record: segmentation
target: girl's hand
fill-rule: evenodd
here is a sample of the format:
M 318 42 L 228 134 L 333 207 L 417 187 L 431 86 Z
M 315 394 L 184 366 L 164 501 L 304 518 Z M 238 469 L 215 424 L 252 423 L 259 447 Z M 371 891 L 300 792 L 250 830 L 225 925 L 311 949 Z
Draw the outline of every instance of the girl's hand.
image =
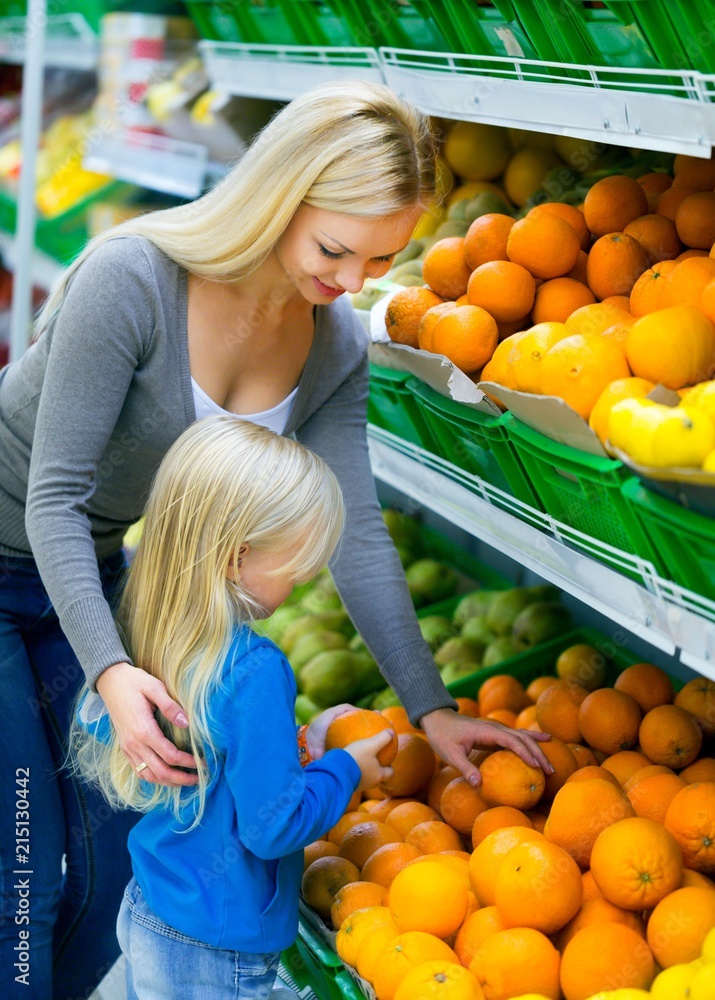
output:
M 529 765 L 540 767 L 548 776 L 555 770 L 539 746 L 539 741 L 547 741 L 551 738 L 548 734 L 536 731 L 511 729 L 493 720 L 475 718 L 459 715 L 453 709 L 443 708 L 427 714 L 420 719 L 420 724 L 433 750 L 444 762 L 457 768 L 473 787 L 479 787 L 482 779 L 479 770 L 467 758 L 473 748 L 502 747 L 512 750 Z
M 118 735 L 120 746 L 136 770 L 143 762 L 148 766 L 140 770 L 142 780 L 175 786 L 196 784 L 199 776 L 177 769 L 186 768 L 196 770 L 197 764 L 193 755 L 180 751 L 162 732 L 154 717 L 156 708 L 170 721 L 181 728 L 186 728 L 188 723 L 181 706 L 169 696 L 163 683 L 143 670 L 123 661 L 109 667 L 99 676 L 96 687 L 107 708 Z
M 328 728 L 334 719 L 349 711 L 354 711 L 354 705 L 343 703 L 328 709 L 315 718 L 306 731 L 306 744 L 312 760 L 319 760 L 325 754 L 325 740 Z
M 385 730 L 367 738 L 353 742 L 345 747 L 346 752 L 350 754 L 359 766 L 362 776 L 357 790 L 374 787 L 384 780 L 392 776 L 393 772 L 392 767 L 381 765 L 376 757 L 379 751 L 389 744 L 394 736 L 393 730 Z

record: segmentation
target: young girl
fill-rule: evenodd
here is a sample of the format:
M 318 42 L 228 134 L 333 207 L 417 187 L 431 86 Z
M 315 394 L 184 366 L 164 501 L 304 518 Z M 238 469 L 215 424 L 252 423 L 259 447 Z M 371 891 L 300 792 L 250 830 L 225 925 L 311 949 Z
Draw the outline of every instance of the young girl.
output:
M 248 622 L 271 615 L 297 584 L 308 580 L 327 563 L 343 529 L 343 500 L 338 482 L 323 461 L 297 442 L 250 423 L 227 417 L 210 417 L 193 424 L 170 448 L 160 467 L 149 498 L 144 530 L 117 617 L 135 662 L 163 683 L 188 711 L 189 728 L 165 726 L 171 739 L 200 762 L 197 785 L 179 788 L 143 781 L 144 764 L 132 768 L 105 711 L 94 722 L 91 702 L 100 700 L 86 689 L 73 735 L 78 765 L 113 805 L 145 812 L 128 837 L 134 876 L 125 892 L 118 922 L 119 943 L 127 959 L 128 998 L 264 998 L 271 993 L 280 953 L 296 937 L 303 848 L 335 824 L 356 788 L 373 786 L 392 772 L 378 763 L 376 754 L 390 739 L 388 733 L 325 753 L 302 769 L 294 720 L 295 679 L 287 660 L 272 642 L 253 633 Z M 313 724 L 312 742 L 323 746 L 327 725 L 345 706 L 325 712 Z

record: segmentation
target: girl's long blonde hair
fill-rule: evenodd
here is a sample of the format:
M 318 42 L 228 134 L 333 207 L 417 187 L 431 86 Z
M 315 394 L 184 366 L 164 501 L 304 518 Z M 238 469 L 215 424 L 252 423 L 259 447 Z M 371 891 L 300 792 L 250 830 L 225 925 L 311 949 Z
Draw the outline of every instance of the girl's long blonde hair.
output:
M 190 722 L 185 730 L 158 719 L 173 742 L 203 762 L 215 759 L 208 702 L 218 683 L 237 626 L 261 615 L 262 609 L 240 583 L 240 569 L 235 581 L 227 575 L 229 562 L 243 544 L 260 551 L 276 552 L 299 545 L 296 555 L 280 569 L 299 579 L 309 579 L 325 566 L 338 542 L 344 519 L 343 498 L 335 476 L 320 458 L 295 441 L 243 420 L 216 416 L 197 421 L 177 439 L 161 463 L 146 507 L 144 530 L 129 575 L 117 617 L 135 664 L 163 681 L 171 697 L 184 707 Z M 199 767 L 199 783 L 193 790 L 144 783 L 120 747 L 113 726 L 107 742 L 98 741 L 75 722 L 72 734 L 72 752 L 83 777 L 99 786 L 111 805 L 147 811 L 159 805 L 172 806 L 176 816 L 186 817 L 186 805 L 191 801 L 193 826 L 200 820 L 211 775 Z
M 38 318 L 37 332 L 42 333 L 60 306 L 70 277 L 86 257 L 103 242 L 118 234 L 145 236 L 189 272 L 209 280 L 240 281 L 260 266 L 274 249 L 300 204 L 360 217 L 377 218 L 393 215 L 421 203 L 425 208 L 434 194 L 436 143 L 428 118 L 385 86 L 355 80 L 323 84 L 303 94 L 281 110 L 260 133 L 240 161 L 213 189 L 189 205 L 154 212 L 128 221 L 94 238 L 58 281 Z

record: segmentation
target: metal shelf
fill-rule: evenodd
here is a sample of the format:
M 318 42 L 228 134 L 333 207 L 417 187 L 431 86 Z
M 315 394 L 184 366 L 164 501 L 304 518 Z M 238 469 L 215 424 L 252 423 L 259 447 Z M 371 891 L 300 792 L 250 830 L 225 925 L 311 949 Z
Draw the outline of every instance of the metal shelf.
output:
M 47 18 L 44 57 L 45 65 L 57 68 L 81 70 L 92 70 L 96 68 L 98 55 L 98 39 L 81 14 L 72 13 L 64 15 L 52 15 Z M 0 17 L 0 62 L 16 64 L 23 64 L 25 60 L 28 30 L 33 30 L 26 17 Z
M 426 112 L 438 116 L 484 122 L 586 138 L 596 141 L 708 157 L 715 138 L 715 79 L 693 71 L 629 69 L 555 63 L 515 58 L 442 54 L 393 48 L 380 48 L 379 57 L 387 84 Z
M 31 280 L 33 285 L 44 289 L 49 289 L 64 271 L 64 267 L 52 257 L 37 249 L 33 249 L 30 267 Z M 8 270 L 15 271 L 17 266 L 17 251 L 14 237 L 0 230 L 0 251 L 4 263 Z
M 343 48 L 284 46 L 203 41 L 198 46 L 214 88 L 230 94 L 289 101 L 320 83 L 344 79 L 360 79 L 384 84 L 377 51 L 370 48 L 348 47 Z
M 669 655 L 678 653 L 683 664 L 715 680 L 715 603 L 660 578 L 650 562 L 599 542 L 531 508 L 507 494 L 426 451 L 376 427 L 368 427 L 373 475 L 516 561 Z
M 103 174 L 159 192 L 191 199 L 198 197 L 204 188 L 208 165 L 207 147 L 199 144 L 181 141 L 150 133 L 125 131 L 121 133 L 104 135 L 83 159 L 84 169 Z

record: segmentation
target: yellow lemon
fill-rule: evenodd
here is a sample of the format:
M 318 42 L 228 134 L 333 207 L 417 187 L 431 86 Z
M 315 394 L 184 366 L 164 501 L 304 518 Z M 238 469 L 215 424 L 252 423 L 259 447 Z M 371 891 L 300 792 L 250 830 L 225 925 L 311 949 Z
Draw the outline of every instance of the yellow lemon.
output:
M 707 415 L 696 410 L 660 405 L 646 399 L 626 399 L 616 404 L 612 409 L 608 419 L 608 433 L 611 444 L 625 452 L 638 464 L 653 467 L 694 467 L 701 466 L 706 457 L 715 447 L 715 426 Z
M 690 388 L 680 405 L 687 407 L 693 407 L 706 413 L 711 419 L 715 419 L 715 380 L 700 383 Z
M 428 207 L 419 220 L 412 234 L 412 239 L 421 239 L 425 237 L 433 235 L 442 222 L 446 220 L 446 211 L 442 211 L 435 199 Z
M 468 180 L 490 180 L 499 176 L 507 166 L 511 153 L 511 147 L 507 130 L 499 126 L 480 123 L 462 121 L 455 124 L 448 133 L 443 148 L 442 155 L 453 172 Z
M 644 398 L 656 387 L 653 383 L 647 380 L 635 377 L 629 377 L 621 379 L 617 379 L 610 383 L 599 397 L 591 412 L 589 419 L 589 425 L 605 445 L 608 436 L 608 417 L 613 406 L 618 402 L 627 398 Z
M 510 159 L 504 175 L 504 186 L 511 201 L 518 206 L 522 206 L 532 194 L 541 188 L 547 174 L 555 167 L 562 163 L 557 154 L 551 150 L 531 145 L 527 145 L 520 148 Z
M 708 932 L 705 938 L 702 948 L 701 956 L 703 961 L 706 963 L 715 963 L 715 927 Z
M 702 469 L 707 472 L 715 473 L 715 450 L 713 450 L 704 458 Z M 715 948 L 713 957 L 710 961 L 715 961 Z
M 651 1000 L 688 1000 L 692 981 L 696 970 L 692 967 L 692 963 L 680 963 L 672 966 L 664 970 L 657 975 L 651 987 Z
M 466 181 L 453 189 L 449 195 L 447 202 L 448 206 L 450 206 L 461 200 L 471 200 L 480 194 L 488 193 L 496 195 L 508 204 L 508 197 L 502 188 L 495 184 L 488 181 Z
M 515 341 L 507 361 L 511 378 L 518 390 L 538 394 L 542 392 L 541 379 L 541 360 L 554 344 L 570 335 L 570 330 L 562 323 L 549 321 L 537 324 L 525 331 L 522 337 Z
M 715 995 L 715 964 L 704 964 L 695 973 L 692 979 L 690 989 L 689 1000 L 711 1000 Z

